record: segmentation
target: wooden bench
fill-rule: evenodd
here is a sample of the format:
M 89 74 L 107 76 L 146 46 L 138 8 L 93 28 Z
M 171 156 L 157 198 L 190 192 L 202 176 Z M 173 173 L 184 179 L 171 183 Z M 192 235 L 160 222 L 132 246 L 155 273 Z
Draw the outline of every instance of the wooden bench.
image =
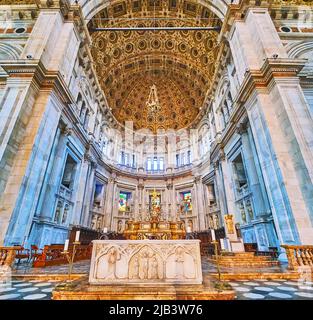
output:
M 64 248 L 64 244 L 53 244 L 51 245 L 47 245 L 43 247 L 42 253 L 36 255 L 33 262 L 33 267 L 42 267 L 58 265 L 67 264 L 68 262 L 66 256 L 62 253 Z M 82 260 L 91 259 L 92 245 L 79 245 L 76 249 L 76 253 L 74 261 L 78 261 Z M 72 252 L 73 246 L 69 245 L 69 252 Z
M 26 249 L 22 246 L 15 246 L 16 250 L 16 252 L 15 259 L 19 261 L 17 263 L 18 265 L 21 261 L 22 260 L 26 259 L 26 261 L 29 261 L 30 257 L 30 250 L 28 249 Z

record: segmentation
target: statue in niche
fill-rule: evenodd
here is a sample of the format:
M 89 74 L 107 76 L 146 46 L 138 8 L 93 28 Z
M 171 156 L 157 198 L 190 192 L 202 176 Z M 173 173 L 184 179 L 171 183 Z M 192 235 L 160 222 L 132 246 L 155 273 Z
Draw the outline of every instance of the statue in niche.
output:
M 246 205 L 249 216 L 251 220 L 254 218 L 252 206 L 251 201 L 249 198 L 246 202 Z
M 243 203 L 240 203 L 240 207 L 239 208 L 242 220 L 244 223 L 247 223 L 246 214 L 245 210 L 244 205 Z
M 91 223 L 91 229 L 95 230 L 96 229 L 96 225 L 97 217 L 96 215 L 93 215 Z
M 178 248 L 177 248 L 175 253 L 176 271 L 176 275 L 178 279 L 180 279 L 184 278 L 184 250 L 180 247 Z
M 117 229 L 117 233 L 122 233 L 123 231 L 123 227 L 122 222 L 120 219 L 118 222 Z
M 214 225 L 213 218 L 212 216 L 209 216 L 208 219 L 209 228 L 212 229 L 214 229 Z
M 121 259 L 121 255 L 120 254 L 116 248 L 111 248 L 107 254 L 108 256 L 108 274 L 106 278 L 107 279 L 116 279 L 116 262 Z
M 219 220 L 217 215 L 215 213 L 213 216 L 212 222 L 213 220 L 213 229 L 218 229 L 219 227 Z

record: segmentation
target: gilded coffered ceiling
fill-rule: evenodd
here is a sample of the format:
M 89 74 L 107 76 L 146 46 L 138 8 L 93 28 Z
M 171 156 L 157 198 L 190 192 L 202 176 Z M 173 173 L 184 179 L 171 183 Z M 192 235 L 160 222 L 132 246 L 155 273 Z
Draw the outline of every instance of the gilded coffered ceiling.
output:
M 218 31 L 192 31 L 188 30 L 172 31 L 98 31 L 92 32 L 93 28 L 118 27 L 149 27 L 218 26 L 222 23 L 212 12 L 197 1 L 170 0 L 166 1 L 151 0 L 111 1 L 111 5 L 99 12 L 88 24 L 93 41 L 92 54 L 96 63 L 96 70 L 109 104 L 116 119 L 122 123 L 133 120 L 135 129 L 148 128 L 154 132 L 158 129 L 179 129 L 190 125 L 196 118 L 203 104 L 214 73 L 218 47 L 217 39 Z M 155 83 L 161 108 L 152 116 L 146 105 L 151 88 Z

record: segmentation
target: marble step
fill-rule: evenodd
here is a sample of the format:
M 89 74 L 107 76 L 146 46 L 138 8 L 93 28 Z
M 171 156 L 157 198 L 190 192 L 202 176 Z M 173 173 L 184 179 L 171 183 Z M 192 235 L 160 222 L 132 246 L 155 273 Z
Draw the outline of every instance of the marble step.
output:
M 234 257 L 226 256 L 228 257 L 223 256 L 219 256 L 220 261 L 221 260 L 230 261 L 270 261 L 275 260 L 272 257 L 268 256 L 262 256 L 244 257 Z
M 275 260 L 240 260 L 242 261 L 236 260 L 219 260 L 219 264 L 222 266 L 228 266 L 232 267 L 233 266 L 252 267 L 262 267 L 275 266 L 279 265 L 279 261 Z M 213 263 L 216 264 L 216 259 L 208 259 L 208 261 Z

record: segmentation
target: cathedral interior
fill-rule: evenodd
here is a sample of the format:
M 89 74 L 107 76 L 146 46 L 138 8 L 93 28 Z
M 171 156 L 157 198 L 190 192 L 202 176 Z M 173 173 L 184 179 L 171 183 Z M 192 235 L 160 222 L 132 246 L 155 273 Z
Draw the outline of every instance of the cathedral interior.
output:
M 0 0 L 0 253 L 17 246 L 16 256 L 42 268 L 47 258 L 41 254 L 55 246 L 59 251 L 78 234 L 75 244 L 87 247 L 91 240 L 107 239 L 111 241 L 200 239 L 201 257 L 207 257 L 214 264 L 220 254 L 223 266 L 234 266 L 247 253 L 241 267 L 285 264 L 295 272 L 302 267 L 313 267 L 313 1 L 305 0 L 109 0 Z M 109 251 L 112 258 L 116 259 L 116 251 Z M 153 258 L 153 262 L 156 266 L 159 258 Z

